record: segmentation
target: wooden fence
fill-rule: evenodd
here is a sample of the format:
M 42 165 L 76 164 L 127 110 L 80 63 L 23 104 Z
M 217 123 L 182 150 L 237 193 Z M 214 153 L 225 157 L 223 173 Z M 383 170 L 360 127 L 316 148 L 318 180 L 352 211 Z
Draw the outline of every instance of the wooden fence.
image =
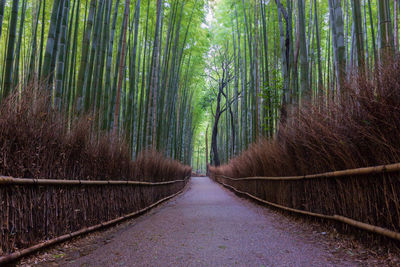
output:
M 228 188 L 236 192 L 247 196 L 262 203 L 284 210 L 295 213 L 336 221 L 391 238 L 400 241 L 400 163 L 363 168 L 300 176 L 274 177 L 255 177 L 233 178 L 221 175 L 211 175 L 213 179 Z
M 39 249 L 118 222 L 137 215 L 174 196 L 181 192 L 188 181 L 188 177 L 180 180 L 161 182 L 123 181 L 61 180 L 47 179 L 32 179 L 5 177 L 0 177 L 0 228 L 1 232 L 0 245 L 0 265 L 14 260 Z

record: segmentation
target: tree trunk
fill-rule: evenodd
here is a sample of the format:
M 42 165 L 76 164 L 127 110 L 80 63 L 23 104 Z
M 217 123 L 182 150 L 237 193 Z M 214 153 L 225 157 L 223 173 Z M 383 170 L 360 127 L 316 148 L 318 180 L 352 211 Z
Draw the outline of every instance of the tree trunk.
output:
M 218 129 L 218 125 L 221 113 L 220 110 L 221 93 L 221 89 L 220 88 L 218 93 L 217 100 L 217 105 L 215 114 L 215 118 L 212 133 L 211 147 L 213 154 L 213 162 L 214 166 L 220 166 L 220 162 L 218 150 L 217 141 Z
M 209 157 L 208 144 L 208 133 L 209 125 L 207 125 L 205 137 L 205 155 L 206 153 L 205 157 L 206 161 L 207 173 L 208 175 L 208 169 L 209 159 L 208 155 Z

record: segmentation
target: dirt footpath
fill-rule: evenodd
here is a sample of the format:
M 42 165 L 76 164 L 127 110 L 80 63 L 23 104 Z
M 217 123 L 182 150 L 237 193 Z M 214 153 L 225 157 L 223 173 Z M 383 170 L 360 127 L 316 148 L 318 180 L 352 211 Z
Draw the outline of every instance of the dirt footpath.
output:
M 161 206 L 154 209 L 145 215 L 107 231 L 96 234 L 77 241 L 78 245 L 67 245 L 56 250 L 60 252 L 51 251 L 52 256 L 50 261 L 43 261 L 38 265 L 47 266 L 51 265 L 72 266 L 229 266 L 354 266 L 377 265 L 384 262 L 373 261 L 367 256 L 363 259 L 359 254 L 356 258 L 349 248 L 338 246 L 326 232 L 319 232 L 309 226 L 246 200 L 240 198 L 207 178 L 192 178 L 185 193 Z

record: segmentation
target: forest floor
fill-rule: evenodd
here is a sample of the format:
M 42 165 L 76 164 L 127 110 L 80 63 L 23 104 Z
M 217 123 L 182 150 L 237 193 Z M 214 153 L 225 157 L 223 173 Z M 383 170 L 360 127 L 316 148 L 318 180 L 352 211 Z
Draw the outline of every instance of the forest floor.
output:
M 30 266 L 181 266 L 391 266 L 400 265 L 399 257 L 383 250 L 368 248 L 349 237 L 338 234 L 327 226 L 317 223 L 308 223 L 255 204 L 245 199 L 240 198 L 207 178 L 192 178 L 183 194 L 153 209 L 146 214 L 107 230 L 101 231 L 57 246 L 23 260 L 17 265 Z

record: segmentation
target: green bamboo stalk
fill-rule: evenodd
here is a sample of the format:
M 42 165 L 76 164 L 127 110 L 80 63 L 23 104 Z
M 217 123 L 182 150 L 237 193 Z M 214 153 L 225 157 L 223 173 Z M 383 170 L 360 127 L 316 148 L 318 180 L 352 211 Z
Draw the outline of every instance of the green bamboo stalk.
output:
M 20 56 L 21 54 L 21 46 L 23 34 L 25 19 L 26 10 L 27 2 L 26 0 L 23 0 L 22 5 L 21 16 L 19 26 L 17 43 L 15 49 L 15 58 L 14 62 L 13 79 L 12 87 L 18 86 L 19 78 Z
M 80 66 L 78 74 L 77 89 L 76 103 L 75 103 L 78 114 L 82 113 L 84 105 L 83 94 L 83 89 L 85 84 L 89 52 L 90 42 L 93 24 L 96 7 L 96 0 L 91 0 L 90 4 L 89 13 L 87 18 L 87 22 L 85 28 L 84 35 L 82 39 L 82 49 L 80 62 Z
M 110 27 L 109 27 L 111 15 L 111 9 L 112 1 L 106 0 L 105 4 L 105 8 L 103 16 L 103 22 L 101 38 L 100 37 L 101 42 L 100 46 L 98 62 L 95 67 L 96 67 L 95 77 L 94 82 L 93 88 L 96 94 L 95 101 L 96 99 L 94 112 L 98 113 L 99 125 L 102 117 L 103 113 L 101 105 L 102 101 L 102 97 L 104 97 L 103 86 L 103 80 L 105 64 L 106 57 L 106 53 L 107 45 L 109 41 L 109 33 Z
M 64 66 L 62 88 L 63 88 L 62 93 L 62 100 L 61 98 L 63 111 L 68 119 L 70 107 L 70 100 L 72 92 L 72 88 L 68 86 L 69 84 L 70 78 L 73 74 L 73 69 L 70 68 L 71 63 L 76 55 L 71 53 L 71 47 L 73 39 L 72 34 L 74 30 L 74 24 L 77 7 L 77 0 L 73 0 L 72 8 L 70 12 L 71 14 L 68 24 L 67 29 L 67 33 L 65 51 L 65 62 Z
M 371 5 L 371 0 L 368 0 L 369 17 L 370 19 L 371 34 L 373 50 L 374 56 L 374 58 L 375 64 L 378 60 L 378 55 L 376 47 L 376 41 L 374 28 L 372 12 Z
M 74 34 L 72 42 L 71 58 L 69 64 L 69 78 L 67 83 L 67 87 L 69 94 L 67 97 L 67 99 L 69 107 L 68 111 L 70 116 L 72 115 L 75 107 L 74 104 L 74 100 L 76 96 L 76 86 L 75 88 L 76 74 L 77 69 L 76 67 L 78 50 L 77 49 L 78 43 L 78 39 L 80 15 L 80 0 L 77 0 L 77 4 L 75 17 L 74 30 Z M 71 30 L 72 28 L 72 20 L 71 22 Z
M 5 3 L 6 5 L 6 0 L 0 0 L 0 37 L 1 39 L 2 28 L 4 15 Z
M 393 54 L 394 41 L 393 40 L 393 33 L 390 15 L 390 5 L 389 0 L 379 0 L 378 3 L 379 18 L 380 32 L 379 40 L 380 42 L 380 53 L 381 59 L 392 54 Z
M 104 6 L 104 0 L 99 0 L 98 4 L 97 9 L 94 27 L 92 43 L 91 44 L 90 55 L 88 64 L 87 68 L 87 79 L 85 79 L 84 88 L 85 93 L 84 100 L 84 112 L 88 112 L 90 108 L 94 103 L 95 91 L 92 85 L 92 80 L 99 78 L 92 75 L 96 67 L 99 53 L 100 50 L 98 46 L 98 42 L 100 41 L 101 36 L 102 22 L 101 24 L 103 14 Z
M 306 27 L 305 22 L 305 9 L 304 0 L 298 0 L 298 5 L 299 33 L 300 55 L 300 69 L 301 71 L 300 76 L 300 80 L 302 99 L 309 101 L 311 100 L 311 96 L 312 94 L 309 82 L 309 77 L 308 60 L 307 49 L 305 27 Z
M 321 96 L 322 96 L 323 92 L 323 83 L 322 72 L 321 53 L 321 44 L 320 39 L 319 20 L 318 7 L 317 0 L 314 0 L 314 15 L 316 31 L 316 38 L 317 54 L 318 74 L 318 95 Z
M 114 45 L 114 40 L 118 10 L 120 0 L 117 0 L 115 4 L 110 36 L 107 53 L 106 65 L 105 92 L 104 103 L 103 105 L 105 108 L 104 112 L 105 114 L 103 121 L 103 129 L 109 129 L 111 120 L 111 116 L 113 108 L 111 99 L 110 92 L 112 96 L 111 77 L 112 64 L 112 60 Z
M 40 14 L 42 3 L 44 1 L 40 0 L 38 5 L 36 15 L 34 27 L 33 32 L 34 30 L 31 43 L 31 53 L 29 63 L 29 68 L 27 82 L 31 81 L 34 76 L 35 68 L 35 64 L 37 52 L 37 38 L 38 26 Z
M 355 30 L 355 35 L 357 54 L 357 61 L 360 74 L 361 73 L 365 73 L 365 61 L 364 57 L 365 53 L 364 49 L 363 36 L 362 19 L 360 1 L 358 0 L 352 0 L 353 15 L 353 19 Z
M 54 0 L 52 12 L 48 34 L 46 48 L 44 58 L 43 68 L 43 72 L 41 76 L 42 79 L 48 79 L 50 75 L 51 69 L 51 64 L 52 60 L 55 55 L 53 55 L 54 51 L 55 43 L 57 42 L 56 35 L 57 25 L 59 18 L 58 19 L 59 11 L 60 7 L 64 4 L 62 0 Z
M 126 43 L 127 29 L 129 12 L 130 0 L 126 0 L 125 4 L 124 21 L 123 34 L 122 32 L 123 37 L 122 46 L 121 57 L 119 69 L 119 76 L 115 106 L 114 116 L 113 135 L 114 138 L 117 138 L 119 125 L 119 119 L 118 121 L 120 110 L 120 97 L 124 71 L 123 71 L 125 64 L 125 53 Z
M 136 96 L 135 98 L 136 90 L 136 57 L 137 53 L 138 35 L 139 29 L 140 7 L 140 0 L 138 0 L 136 4 L 134 18 L 134 37 L 133 46 L 130 58 L 130 66 L 129 70 L 130 76 L 130 86 L 128 104 L 128 110 L 126 122 L 126 127 L 127 137 L 130 143 L 130 147 L 133 148 L 133 144 L 132 135 L 134 122 L 136 110 L 135 109 L 135 102 Z
M 11 13 L 10 24 L 9 23 L 10 27 L 8 34 L 8 38 L 7 53 L 5 64 L 5 72 L 3 80 L 4 81 L 3 94 L 3 98 L 4 98 L 11 92 L 12 86 L 12 77 L 14 58 L 14 51 L 16 35 L 18 15 L 19 0 L 13 0 Z
M 42 71 L 43 59 L 44 43 L 44 39 L 45 25 L 44 20 L 45 22 L 46 6 L 46 0 L 43 0 L 42 18 L 41 21 L 42 26 L 41 29 L 40 45 L 39 64 L 38 77 L 42 77 Z
M 345 57 L 344 36 L 344 26 L 342 12 L 340 4 L 340 1 L 336 0 L 329 0 L 330 18 L 330 25 L 332 33 L 332 43 L 334 52 L 335 60 L 335 67 L 337 80 L 338 90 L 343 95 L 347 94 L 341 91 L 345 80 L 345 71 L 346 61 Z M 328 72 L 329 75 L 329 69 Z
M 63 8 L 62 14 L 61 28 L 58 47 L 58 51 L 56 81 L 55 90 L 56 90 L 55 94 L 55 98 L 54 105 L 57 109 L 61 110 L 62 103 L 61 98 L 63 93 L 64 71 L 66 51 L 67 34 L 68 28 L 69 7 L 70 1 L 66 1 Z
M 117 92 L 117 87 L 119 79 L 120 64 L 122 51 L 123 41 L 123 31 L 125 27 L 125 20 L 123 20 L 122 23 L 121 28 L 121 32 L 119 37 L 119 41 L 117 53 L 115 63 L 115 68 L 114 72 L 113 83 L 111 88 L 112 92 L 111 97 L 111 108 L 108 115 L 111 129 L 115 128 L 114 127 L 115 121 L 114 122 L 115 114 L 115 108 L 117 104 L 116 102 Z M 125 11 L 126 7 L 124 7 L 124 13 L 122 14 L 125 14 L 126 10 Z M 118 119 L 119 121 L 119 117 L 118 115 Z

